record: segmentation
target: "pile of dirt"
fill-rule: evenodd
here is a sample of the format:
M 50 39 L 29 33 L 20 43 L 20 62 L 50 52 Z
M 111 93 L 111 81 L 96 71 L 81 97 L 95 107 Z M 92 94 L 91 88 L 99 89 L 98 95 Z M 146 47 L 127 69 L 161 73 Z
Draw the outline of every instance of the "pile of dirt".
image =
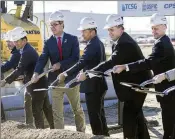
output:
M 66 130 L 55 129 L 49 130 L 51 129 L 33 129 L 29 127 L 28 127 L 22 123 L 14 121 L 7 121 L 3 123 L 1 123 L 1 139 L 103 139 L 111 139 L 108 137 L 98 136 L 94 136 L 90 134 L 86 134 L 79 132 L 70 131 Z

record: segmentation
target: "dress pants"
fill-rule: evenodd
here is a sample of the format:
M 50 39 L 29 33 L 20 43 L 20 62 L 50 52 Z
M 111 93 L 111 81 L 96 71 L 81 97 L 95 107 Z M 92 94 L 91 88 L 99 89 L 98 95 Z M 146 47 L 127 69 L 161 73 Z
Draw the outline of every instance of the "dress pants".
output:
M 54 89 L 51 91 L 52 99 L 52 107 L 53 111 L 54 123 L 56 129 L 64 129 L 64 94 L 66 94 L 69 102 L 71 106 L 72 110 L 74 114 L 74 117 L 76 126 L 76 130 L 80 132 L 85 132 L 86 126 L 85 121 L 85 117 L 83 109 L 81 106 L 80 99 L 79 85 L 71 89 L 63 90 L 65 89 Z M 65 86 L 65 84 L 60 84 L 59 87 L 61 87 Z
M 86 103 L 89 117 L 90 125 L 91 125 L 92 133 L 95 135 L 100 135 L 109 136 L 107 124 L 105 116 L 104 105 L 104 97 L 106 93 L 106 91 L 102 91 L 104 92 L 89 92 L 85 94 Z
M 142 94 L 142 93 L 135 92 L 133 99 L 125 101 L 124 100 L 123 117 L 123 130 L 124 138 L 127 139 L 150 139 L 149 133 L 148 130 L 143 113 L 142 108 L 144 101 L 146 97 L 146 94 Z
M 32 110 L 35 123 L 36 128 L 39 128 L 44 129 L 44 124 L 43 111 L 44 113 L 46 118 L 49 124 L 50 128 L 50 129 L 54 129 L 54 125 L 52 112 L 52 108 L 50 103 L 49 98 L 47 91 L 43 91 L 39 92 L 31 92 L 32 100 Z
M 175 139 L 175 91 L 173 91 L 167 96 L 165 96 L 159 99 L 160 104 L 162 111 L 162 120 L 164 132 L 163 139 Z

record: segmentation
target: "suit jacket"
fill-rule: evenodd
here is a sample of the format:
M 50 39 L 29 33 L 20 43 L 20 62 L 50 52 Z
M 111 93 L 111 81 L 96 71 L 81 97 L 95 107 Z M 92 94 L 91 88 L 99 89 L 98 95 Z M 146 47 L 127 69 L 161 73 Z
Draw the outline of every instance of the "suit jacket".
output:
M 171 42 L 168 36 L 164 35 L 164 36 L 160 38 L 160 39 L 156 41 L 153 47 L 152 52 L 147 59 L 143 59 L 139 61 L 129 64 L 128 64 L 130 72 L 134 73 L 139 71 L 148 70 L 152 69 L 155 75 L 156 75 L 167 71 L 171 69 L 175 68 L 175 51 Z M 163 91 L 168 88 L 174 85 L 175 85 L 175 81 L 170 82 L 166 80 L 162 81 L 164 82 L 155 85 L 155 89 L 158 91 Z
M 172 81 L 175 80 L 175 69 L 173 69 L 166 72 L 166 73 L 168 77 L 168 81 Z
M 82 56 L 78 62 L 72 67 L 65 72 L 69 75 L 68 76 L 75 74 L 81 70 L 83 69 L 83 71 L 89 70 L 93 68 L 99 64 L 100 62 L 105 60 L 106 58 L 105 54 L 105 50 L 104 46 L 97 36 L 96 36 L 90 40 L 87 44 L 88 45 L 84 48 L 84 52 Z M 92 79 L 88 79 L 82 82 L 80 86 L 80 92 L 84 93 L 100 91 L 104 91 L 107 90 L 107 86 L 106 81 L 104 77 L 98 78 L 96 77 Z
M 139 60 L 144 58 L 144 57 L 139 46 L 138 45 L 126 32 L 124 32 L 119 39 L 117 44 L 112 46 L 112 54 L 109 60 L 105 62 L 102 63 L 92 70 L 104 72 L 107 70 L 112 68 L 116 65 L 120 65 Z M 112 72 L 112 77 L 115 90 L 118 97 L 120 101 L 124 101 L 129 100 L 134 98 L 135 92 L 129 88 L 124 86 L 120 85 L 120 82 L 129 82 L 139 84 L 146 80 L 151 78 L 151 74 L 150 71 L 143 71 L 135 73 L 125 72 L 125 71 L 120 74 L 113 74 Z
M 5 78 L 6 82 L 10 84 L 22 74 L 24 75 L 24 79 L 23 82 L 24 84 L 31 80 L 31 78 L 33 74 L 36 63 L 38 59 L 38 55 L 35 49 L 28 43 L 24 46 L 19 63 L 17 67 L 10 75 Z M 42 78 L 38 81 L 38 82 L 27 87 L 27 91 L 30 92 L 32 92 L 34 88 L 35 89 L 40 88 L 47 87 L 47 81 L 45 77 L 44 77 Z
M 11 51 L 11 56 L 9 60 L 4 64 L 1 66 L 1 73 L 4 73 L 13 68 L 14 70 L 16 68 L 19 62 L 21 54 L 20 54 L 19 50 L 15 49 L 17 48 L 15 46 Z
M 42 54 L 40 56 L 35 68 L 35 72 L 40 73 L 45 66 L 49 58 L 51 63 L 53 65 L 56 63 L 60 62 L 61 66 L 61 69 L 57 71 L 53 72 L 50 72 L 48 78 L 50 83 L 54 81 L 60 73 L 66 70 L 75 64 L 79 59 L 79 54 L 80 52 L 79 47 L 79 43 L 77 37 L 66 33 L 64 33 L 62 45 L 62 52 L 63 60 L 60 60 L 59 56 L 59 52 L 56 38 L 53 36 L 52 36 L 47 40 L 45 42 Z M 66 79 L 66 83 L 67 82 L 74 78 L 77 75 L 74 75 Z

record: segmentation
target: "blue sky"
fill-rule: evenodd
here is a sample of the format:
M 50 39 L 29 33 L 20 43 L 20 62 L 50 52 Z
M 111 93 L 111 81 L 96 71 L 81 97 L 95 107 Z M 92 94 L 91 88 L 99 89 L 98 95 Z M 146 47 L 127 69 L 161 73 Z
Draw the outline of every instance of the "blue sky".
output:
M 45 1 L 45 12 L 52 12 L 56 10 L 69 10 L 73 12 L 88 12 L 99 13 L 104 14 L 102 13 L 109 14 L 117 14 L 117 1 L 51 1 Z M 138 31 L 140 30 L 151 31 L 150 27 L 149 26 L 149 17 L 139 17 L 135 18 L 131 17 L 128 17 L 124 18 L 125 23 L 125 27 L 134 30 Z M 34 13 L 42 13 L 43 11 L 43 2 L 41 1 L 34 1 Z M 167 17 L 167 18 L 170 24 L 168 26 L 168 31 L 173 30 L 175 30 L 175 16 Z M 15 8 L 14 2 L 10 1 L 8 3 L 8 10 L 14 8 Z M 170 26 L 170 30 L 169 28 Z

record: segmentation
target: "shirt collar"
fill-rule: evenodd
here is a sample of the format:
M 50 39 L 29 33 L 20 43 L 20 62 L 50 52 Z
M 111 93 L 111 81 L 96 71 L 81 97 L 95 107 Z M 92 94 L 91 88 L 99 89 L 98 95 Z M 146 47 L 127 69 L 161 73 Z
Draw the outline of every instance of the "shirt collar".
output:
M 20 54 L 22 54 L 24 47 L 19 50 Z
M 97 37 L 97 35 L 96 35 L 88 41 L 87 40 L 87 44 L 90 44 L 91 41 Z
M 20 54 L 22 54 L 24 47 L 29 43 L 26 43 L 26 44 L 23 48 L 19 49 Z
M 160 40 L 164 35 L 159 38 L 156 40 Z
M 64 35 L 64 31 L 61 35 L 62 36 L 58 36 L 62 38 L 60 39 L 62 39 Z M 58 38 L 59 37 L 54 35 L 54 36 L 57 40 Z
M 118 43 L 119 38 L 115 41 L 113 41 L 113 44 L 115 45 L 119 44 Z
M 113 41 L 113 44 L 117 45 L 118 44 L 118 40 L 120 39 L 115 40 L 117 41 Z
M 154 43 L 156 44 L 163 36 L 166 36 L 164 35 L 160 37 L 161 38 L 156 39 Z

